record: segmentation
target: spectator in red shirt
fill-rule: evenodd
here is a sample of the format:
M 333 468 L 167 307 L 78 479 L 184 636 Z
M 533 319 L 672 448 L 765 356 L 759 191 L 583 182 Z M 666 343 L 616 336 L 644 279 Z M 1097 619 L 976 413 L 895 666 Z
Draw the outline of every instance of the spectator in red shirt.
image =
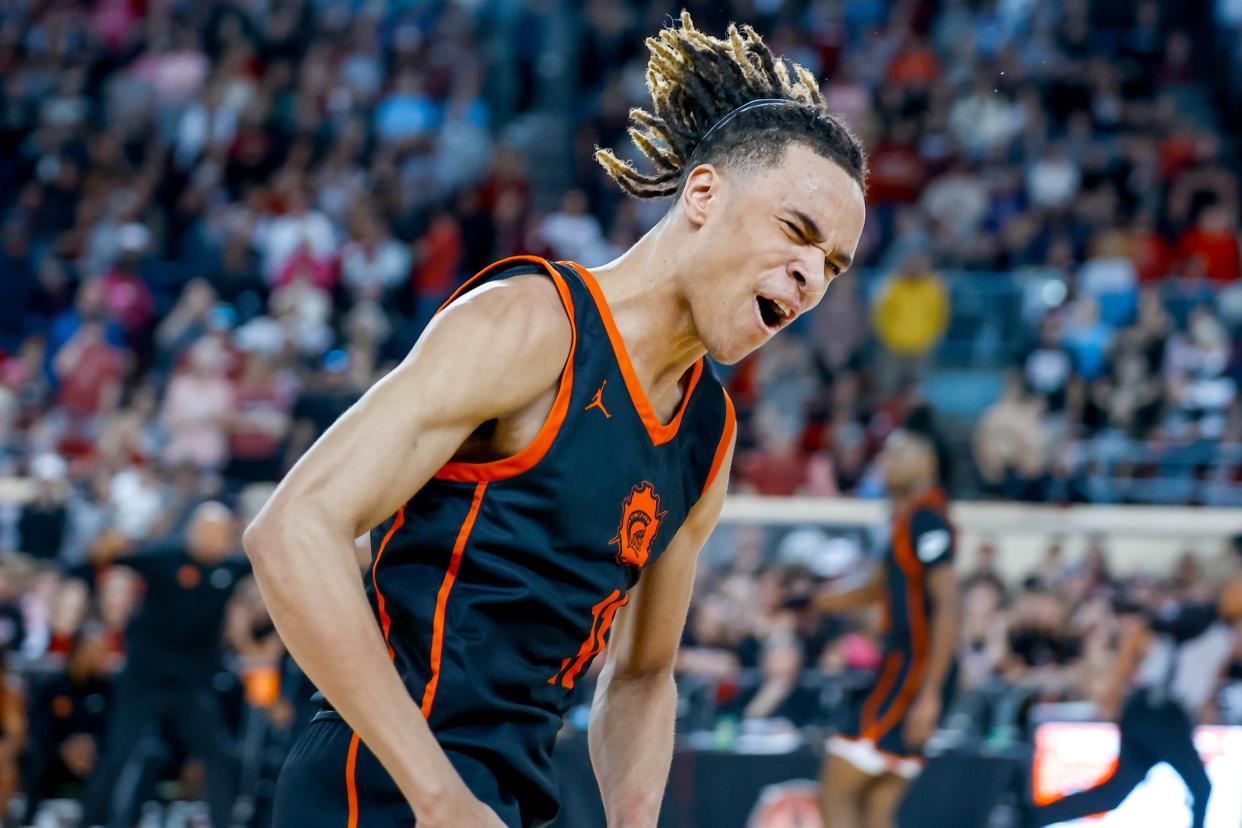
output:
M 761 405 L 755 416 L 755 427 L 758 446 L 742 457 L 739 468 L 742 486 L 751 493 L 773 496 L 789 496 L 797 494 L 831 496 L 837 494 L 830 460 L 822 455 L 809 455 L 802 452 L 799 445 L 799 430 L 793 427 L 786 415 L 772 405 Z
M 104 328 L 100 322 L 88 321 L 83 323 L 76 333 L 57 353 L 53 361 L 53 370 L 60 383 L 56 404 L 68 413 L 80 415 L 93 415 L 114 405 L 118 399 L 125 366 L 125 353 L 106 341 Z
M 420 328 L 426 324 L 437 309 L 449 296 L 459 283 L 464 251 L 460 227 L 457 220 L 449 209 L 438 210 L 424 235 L 414 243 L 415 266 L 410 278 L 416 305 L 416 315 Z
M 148 244 L 149 232 L 142 225 L 130 224 L 121 228 L 119 232 L 124 253 L 112 268 L 103 276 L 102 283 L 103 296 L 110 318 L 116 321 L 124 330 L 131 343 L 151 324 L 155 314 L 154 300 L 149 289 L 137 272 L 139 257 Z
M 914 145 L 915 130 L 912 123 L 903 121 L 896 124 L 887 140 L 876 147 L 870 156 L 870 170 L 868 180 L 868 201 L 876 205 L 914 202 L 921 190 L 925 175 L 925 165 Z
M 929 88 L 940 75 L 940 64 L 935 54 L 929 47 L 925 39 L 912 35 L 904 48 L 894 58 L 887 69 L 887 79 L 889 83 L 899 86 L 921 89 Z
M 304 281 L 322 290 L 331 291 L 337 280 L 338 271 L 335 260 L 325 257 L 317 257 L 311 250 L 308 242 L 302 242 L 286 259 L 277 276 L 276 285 L 282 287 L 298 281 Z
M 1173 261 L 1169 243 L 1156 227 L 1154 216 L 1148 213 L 1141 213 L 1135 219 L 1129 234 L 1129 257 L 1133 264 L 1138 275 L 1140 284 L 1144 284 L 1162 280 L 1168 275 Z
M 1197 258 L 1202 259 L 1208 280 L 1219 283 L 1228 283 L 1236 281 L 1242 273 L 1242 266 L 1236 222 L 1228 209 L 1217 204 L 1204 209 L 1194 227 L 1183 234 L 1178 247 L 1182 260 Z
M 285 445 L 291 426 L 291 412 L 296 390 L 288 378 L 279 372 L 272 358 L 258 351 L 246 354 L 242 375 L 235 384 L 234 402 L 236 410 L 230 425 L 229 444 L 231 459 L 225 475 L 231 479 L 248 482 L 275 481 L 280 477 Z

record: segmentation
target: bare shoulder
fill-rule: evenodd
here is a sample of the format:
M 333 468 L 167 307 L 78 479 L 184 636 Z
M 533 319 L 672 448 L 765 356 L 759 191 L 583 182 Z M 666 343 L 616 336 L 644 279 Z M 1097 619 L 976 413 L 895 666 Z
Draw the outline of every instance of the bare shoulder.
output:
M 441 395 L 445 405 L 456 410 L 468 409 L 485 418 L 502 416 L 521 409 L 557 383 L 572 349 L 573 327 L 553 281 L 542 275 L 523 275 L 487 284 L 463 295 L 437 315 L 404 362 L 392 375 L 394 382 L 406 377 L 425 392 L 432 389 Z

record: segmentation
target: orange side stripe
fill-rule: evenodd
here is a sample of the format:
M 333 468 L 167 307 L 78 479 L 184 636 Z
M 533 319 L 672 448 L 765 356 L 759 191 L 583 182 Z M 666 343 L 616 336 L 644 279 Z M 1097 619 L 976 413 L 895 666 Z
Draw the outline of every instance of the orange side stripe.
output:
M 447 602 L 454 583 L 467 542 L 483 499 L 487 483 L 477 484 L 469 511 L 459 531 L 448 567 L 438 593 L 433 625 L 433 636 L 430 660 L 431 676 L 425 689 L 421 704 L 421 709 L 424 716 L 429 718 L 437 687 L 440 673 Z
M 356 784 L 356 764 L 358 748 L 360 739 L 357 733 L 353 733 L 349 745 L 345 769 L 348 812 L 347 828 L 357 828 L 358 820 L 358 798 Z
M 721 436 L 708 474 L 700 496 L 705 495 L 713 483 L 722 465 L 730 447 L 735 429 L 736 419 L 734 406 L 728 393 L 722 388 L 725 404 L 725 421 Z
M 689 402 L 704 370 L 704 359 L 700 358 L 695 364 L 677 412 L 667 424 L 661 423 L 654 411 L 637 377 L 624 342 L 617 328 L 609 307 L 595 278 L 588 269 L 574 262 L 565 262 L 576 269 L 594 299 L 613 349 L 627 389 L 653 444 L 657 446 L 667 443 L 676 436 Z
M 873 690 L 864 703 L 860 716 L 860 737 L 870 729 L 876 718 L 876 709 L 887 696 L 891 690 L 899 668 L 901 659 L 897 653 L 889 653 L 879 680 Z
M 921 570 L 910 539 L 908 522 L 903 521 L 894 537 L 894 551 L 903 569 L 906 573 L 908 610 L 912 626 L 914 654 L 910 668 L 893 704 L 871 730 L 869 734 L 876 741 L 892 729 L 906 712 L 923 682 L 928 643 L 928 637 L 924 612 L 924 600 Z
M 383 636 L 391 659 L 395 659 L 395 652 L 389 642 L 390 634 L 391 620 L 386 610 L 386 601 L 379 587 L 377 579 L 377 570 L 380 559 L 394 533 L 404 524 L 404 505 L 398 511 L 393 523 L 383 538 L 374 559 L 371 573 L 373 586 L 375 591 Z
M 481 463 L 448 462 L 435 474 L 435 478 L 463 482 L 488 482 L 513 477 L 534 467 L 547 454 L 567 415 L 573 384 L 573 364 L 576 351 L 577 337 L 574 304 L 568 287 L 560 273 L 545 260 L 527 256 L 519 256 L 497 262 L 494 267 L 516 260 L 525 260 L 539 263 L 546 268 L 555 285 L 571 325 L 571 346 L 552 407 L 544 423 L 530 444 L 512 456 L 491 462 Z M 475 279 L 490 272 L 489 268 L 480 273 Z M 459 292 L 467 288 L 469 281 Z

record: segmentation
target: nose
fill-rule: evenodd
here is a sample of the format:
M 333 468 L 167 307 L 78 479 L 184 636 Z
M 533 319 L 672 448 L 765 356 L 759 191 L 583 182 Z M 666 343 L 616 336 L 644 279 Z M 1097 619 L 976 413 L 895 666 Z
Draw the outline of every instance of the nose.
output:
M 808 279 L 805 266 L 802 262 L 795 261 L 791 263 L 788 269 L 788 273 L 797 283 L 800 289 L 805 289 L 808 284 Z
M 821 263 L 817 265 L 804 259 L 792 260 L 787 269 L 787 274 L 797 282 L 799 293 L 804 296 L 820 294 L 827 288 L 828 278 L 825 265 Z

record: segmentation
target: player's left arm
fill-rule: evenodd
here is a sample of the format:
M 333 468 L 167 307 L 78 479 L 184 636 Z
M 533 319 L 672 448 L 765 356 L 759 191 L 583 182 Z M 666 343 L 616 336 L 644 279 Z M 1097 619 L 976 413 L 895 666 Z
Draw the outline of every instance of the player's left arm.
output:
M 672 757 L 676 699 L 673 670 L 691 596 L 698 552 L 714 528 L 722 507 L 733 453 L 732 443 L 717 475 L 659 559 L 644 574 L 615 622 L 592 706 L 589 734 L 590 755 L 602 796 L 609 828 L 655 828 Z
M 915 516 L 911 541 L 920 563 L 925 569 L 924 575 L 927 595 L 933 606 L 930 625 L 927 665 L 922 685 L 906 720 L 904 738 L 910 747 L 918 747 L 925 743 L 936 730 L 942 711 L 943 688 L 954 660 L 961 617 L 959 588 L 953 565 L 954 540 L 952 531 L 944 520 L 933 512 L 925 511 Z

